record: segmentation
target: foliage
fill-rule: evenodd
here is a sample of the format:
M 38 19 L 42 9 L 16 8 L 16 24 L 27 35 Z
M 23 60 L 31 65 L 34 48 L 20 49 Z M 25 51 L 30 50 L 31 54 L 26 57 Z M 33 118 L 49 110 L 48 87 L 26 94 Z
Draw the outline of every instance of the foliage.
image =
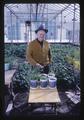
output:
M 29 80 L 40 80 L 39 71 L 39 69 L 34 67 L 27 63 L 23 62 L 24 63 L 20 63 L 17 70 L 14 75 L 12 79 L 14 89 L 18 90 L 16 89 L 20 88 L 18 89 L 28 88 L 29 86 Z
M 67 55 L 66 60 L 67 62 L 73 65 L 76 69 L 80 70 L 80 61 L 68 56 Z
M 5 55 L 6 57 L 13 56 L 24 58 L 25 58 L 26 50 L 26 44 L 15 44 L 11 43 L 9 44 L 5 44 Z
M 22 58 L 24 60 L 25 59 L 26 49 L 26 44 L 18 44 L 8 43 L 10 44 L 5 44 L 5 53 L 4 51 L 5 55 L 4 53 L 4 59 L 5 63 L 8 63 L 9 62 L 11 66 L 12 67 L 16 68 L 20 62 L 21 60 L 22 62 Z
M 40 80 L 46 80 L 47 78 L 47 76 L 41 75 L 40 78 Z
M 78 50 L 81 50 L 77 47 L 72 45 L 65 44 L 67 45 L 61 44 L 53 44 L 52 46 L 51 44 L 52 58 L 51 70 L 54 70 L 55 75 L 57 78 L 57 82 L 59 87 L 60 86 L 65 89 L 65 86 L 69 87 L 70 86 L 74 85 L 75 83 L 79 83 L 80 80 L 80 71 L 78 72 L 77 73 L 72 63 L 72 61 L 70 62 L 69 63 L 67 59 L 66 61 L 66 56 L 70 56 L 69 57 L 74 59 L 77 60 L 81 60 L 79 59 L 80 57 L 80 53 L 79 55 L 80 51 Z M 78 78 L 78 80 L 76 76 L 79 76 Z M 76 51 L 77 53 L 75 56 Z
M 79 65 L 77 61 L 80 61 L 80 49 L 79 47 L 68 44 L 51 44 L 52 61 L 52 63 L 50 65 L 50 72 L 54 71 L 55 75 L 56 78 L 57 76 L 57 80 L 58 88 L 59 86 L 64 89 L 65 89 L 65 87 L 67 88 L 76 84 L 79 84 L 80 82 L 80 70 L 78 69 L 76 69 Z M 41 70 L 37 67 L 34 67 L 29 64 L 27 64 L 23 62 L 24 63 L 20 63 L 18 67 L 17 71 L 13 78 L 13 81 L 17 86 L 16 81 L 20 81 L 19 82 L 18 84 L 21 86 L 28 87 L 29 83 L 29 80 L 34 79 L 38 79 L 38 80 L 40 79 L 39 75 Z M 75 68 L 73 64 L 72 60 L 70 64 L 69 59 L 67 59 L 67 56 L 72 59 L 75 60 L 75 63 L 74 63 L 76 67 Z M 15 55 L 17 54 L 14 54 L 15 52 L 12 53 Z M 17 51 L 16 53 L 18 53 Z
M 24 45 L 18 45 L 20 46 L 16 46 L 16 50 L 14 51 L 14 55 L 16 55 L 18 57 L 24 58 L 26 53 L 25 54 L 26 50 L 26 46 Z
M 38 80 L 39 81 L 40 80 L 40 76 L 37 74 L 31 74 L 30 78 L 31 77 L 30 81 L 31 80 Z

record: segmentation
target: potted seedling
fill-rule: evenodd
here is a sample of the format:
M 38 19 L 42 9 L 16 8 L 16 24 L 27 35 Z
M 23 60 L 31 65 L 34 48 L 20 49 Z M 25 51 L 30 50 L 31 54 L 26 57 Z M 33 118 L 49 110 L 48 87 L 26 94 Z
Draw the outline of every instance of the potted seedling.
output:
M 40 88 L 44 89 L 47 88 L 48 82 L 48 77 L 43 75 L 42 77 L 41 75 L 40 82 Z
M 38 82 L 40 78 L 39 78 L 38 74 L 33 74 L 32 76 L 31 74 L 30 86 L 31 89 L 36 89 L 38 86 Z
M 49 77 L 49 88 L 54 89 L 52 88 L 56 88 L 56 86 L 57 78 L 52 76 L 53 77 Z
M 48 75 L 49 77 L 53 77 L 51 76 L 55 77 L 55 76 L 54 72 L 50 72 Z

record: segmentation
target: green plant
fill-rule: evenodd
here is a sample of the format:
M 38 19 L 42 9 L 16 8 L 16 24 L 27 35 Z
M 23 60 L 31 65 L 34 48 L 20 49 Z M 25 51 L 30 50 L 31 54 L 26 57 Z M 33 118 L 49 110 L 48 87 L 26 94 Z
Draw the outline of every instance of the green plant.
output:
M 10 58 L 9 57 L 4 59 L 6 60 L 3 62 L 7 63 L 10 63 Z
M 30 78 L 32 79 L 30 80 L 38 80 L 39 82 L 40 78 L 39 74 L 31 74 Z
M 40 79 L 45 80 L 47 79 L 47 76 L 41 75 Z
M 18 87 L 22 89 L 24 85 L 24 88 L 28 88 L 29 86 L 29 81 L 32 80 L 40 80 L 40 77 L 38 72 L 39 72 L 37 68 L 34 67 L 27 63 L 23 62 L 24 63 L 20 63 L 16 72 L 14 75 L 12 80 L 14 88 L 17 89 Z M 17 83 L 18 83 L 18 84 L 17 85 Z
M 9 56 L 5 56 L 4 61 L 5 63 L 9 63 L 11 67 L 16 66 L 14 65 L 18 65 L 18 62 L 16 57 L 12 56 L 8 57 Z
M 50 72 L 54 71 L 52 72 L 54 72 L 56 77 L 57 77 L 57 82 L 59 86 L 62 85 L 61 88 L 63 85 L 63 88 L 66 84 L 68 86 L 72 85 L 73 81 L 76 83 L 79 83 L 80 81 L 80 70 L 76 70 L 73 65 L 73 64 L 68 63 L 66 59 L 66 56 L 73 57 L 73 59 L 77 60 L 79 59 L 80 61 L 79 57 L 80 53 L 79 49 L 80 51 L 79 47 L 73 46 L 69 44 L 51 44 L 52 61 L 52 62 L 50 66 Z M 24 83 L 24 86 L 27 86 L 29 84 L 29 80 L 34 79 L 40 80 L 41 79 L 45 79 L 48 77 L 41 76 L 40 73 L 40 69 L 37 67 L 32 66 L 29 64 L 27 64 L 23 62 L 24 63 L 19 63 L 19 65 L 16 73 L 13 78 L 14 81 L 19 81 L 20 86 L 23 86 Z M 76 54 L 75 56 L 76 50 L 77 52 L 78 50 L 77 55 Z M 76 61 L 76 65 L 78 64 Z M 15 83 L 17 86 L 16 82 Z M 75 52 L 73 52 L 74 50 Z M 20 84 L 21 82 L 22 84 Z
M 76 76 L 75 78 L 75 75 L 78 76 L 79 76 L 79 74 L 79 72 L 77 72 L 75 73 L 76 69 L 75 71 L 74 65 L 67 62 L 66 57 L 66 56 L 70 56 L 68 57 L 72 58 L 76 60 L 77 59 L 81 60 L 79 58 L 80 56 L 79 47 L 68 44 L 64 45 L 66 44 L 53 44 L 52 46 L 51 44 L 52 58 L 51 70 L 54 70 L 55 76 L 57 77 L 58 85 L 61 85 L 61 82 L 63 86 L 63 82 L 65 84 L 65 83 L 69 83 L 69 84 L 69 87 L 71 83 L 71 86 L 73 82 L 76 82 L 77 84 L 77 81 L 80 81 L 79 77 L 78 78 L 78 80 Z M 77 67 L 77 65 L 79 64 L 76 62 L 75 62 Z M 75 54 L 77 50 L 77 54 L 75 56 Z M 67 86 L 68 84 L 66 84 Z
M 5 44 L 5 55 L 9 57 L 10 56 L 14 56 L 18 57 L 25 58 L 26 50 L 26 44 L 20 44 L 8 43 L 9 44 Z
M 26 50 L 26 45 L 18 45 L 20 46 L 16 46 L 16 51 L 15 49 L 14 54 L 18 57 L 25 58 Z

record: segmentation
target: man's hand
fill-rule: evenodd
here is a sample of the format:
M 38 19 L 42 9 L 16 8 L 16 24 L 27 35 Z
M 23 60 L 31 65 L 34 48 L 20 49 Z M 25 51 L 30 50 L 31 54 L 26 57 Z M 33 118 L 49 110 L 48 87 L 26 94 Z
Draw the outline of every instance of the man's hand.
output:
M 38 63 L 37 62 L 36 66 L 41 68 L 45 67 L 43 66 Z

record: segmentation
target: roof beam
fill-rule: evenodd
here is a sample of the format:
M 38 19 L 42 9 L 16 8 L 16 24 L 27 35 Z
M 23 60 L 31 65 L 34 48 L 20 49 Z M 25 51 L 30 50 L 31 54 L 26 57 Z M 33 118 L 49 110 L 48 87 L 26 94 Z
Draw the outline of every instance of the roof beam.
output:
M 18 19 L 18 17 L 13 10 L 11 10 L 6 4 L 5 7 L 9 9 L 13 15 L 14 14 Z
M 37 21 L 38 9 L 38 2 L 36 5 L 36 21 Z
M 39 13 L 38 11 L 39 15 L 42 7 L 42 4 L 40 4 L 39 7 Z
M 57 12 L 56 16 L 53 17 L 50 21 L 55 18 L 65 10 L 72 4 L 70 4 L 68 5 L 58 13 Z
M 42 14 L 42 19 L 43 17 L 45 7 L 45 5 L 44 3 Z
M 70 9 L 66 10 L 69 11 L 73 12 L 74 11 L 74 7 L 72 8 L 71 6 Z M 78 10 L 76 7 L 75 10 Z M 80 13 L 78 12 L 76 11 L 76 13 Z

